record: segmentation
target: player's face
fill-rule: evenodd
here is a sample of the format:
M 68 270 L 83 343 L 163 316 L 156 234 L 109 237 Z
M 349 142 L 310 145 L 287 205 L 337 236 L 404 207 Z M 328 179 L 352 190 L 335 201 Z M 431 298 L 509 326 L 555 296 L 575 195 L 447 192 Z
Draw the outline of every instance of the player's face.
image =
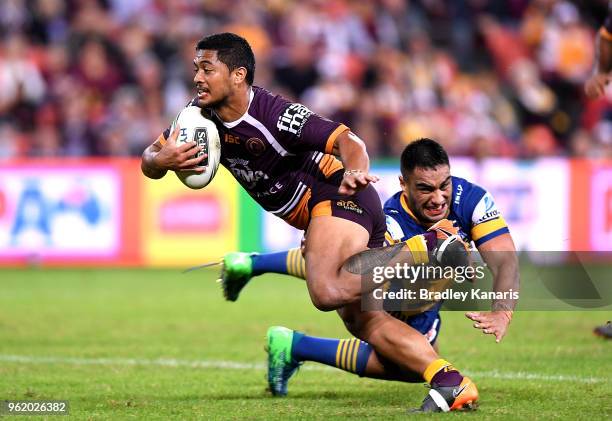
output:
M 225 104 L 232 93 L 232 86 L 228 67 L 222 62 L 218 60 L 216 51 L 212 50 L 197 50 L 194 60 L 194 81 L 197 91 L 198 105 L 201 107 L 217 108 Z
M 450 167 L 447 165 L 441 165 L 434 168 L 422 168 L 418 167 L 414 169 L 407 180 L 400 179 L 402 190 L 406 193 L 408 206 L 418 220 L 425 225 L 430 225 L 439 221 L 449 216 L 452 191 L 452 186 L 450 172 Z

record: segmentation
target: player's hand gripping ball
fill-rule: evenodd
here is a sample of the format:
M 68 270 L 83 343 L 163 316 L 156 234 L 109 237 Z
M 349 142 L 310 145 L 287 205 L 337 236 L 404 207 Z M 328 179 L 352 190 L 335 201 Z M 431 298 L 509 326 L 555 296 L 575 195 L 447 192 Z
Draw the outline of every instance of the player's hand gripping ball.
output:
M 172 124 L 170 132 L 174 131 L 176 126 L 180 127 L 177 139 L 177 146 L 193 141 L 203 148 L 197 155 L 198 157 L 205 154 L 208 156 L 199 164 L 205 171 L 199 171 L 188 169 L 175 171 L 178 178 L 187 186 L 193 189 L 201 189 L 210 183 L 214 177 L 220 164 L 221 146 L 219 133 L 213 121 L 204 117 L 201 113 L 201 108 L 194 106 L 189 106 L 182 110 Z

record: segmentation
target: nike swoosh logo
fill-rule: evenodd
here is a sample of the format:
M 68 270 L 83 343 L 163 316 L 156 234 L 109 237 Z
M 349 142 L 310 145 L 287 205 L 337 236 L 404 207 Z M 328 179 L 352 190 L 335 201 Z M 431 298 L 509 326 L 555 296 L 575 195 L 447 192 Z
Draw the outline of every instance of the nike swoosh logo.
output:
M 453 398 L 457 398 L 462 392 L 464 390 L 471 384 L 469 383 L 467 383 L 459 389 L 454 389 L 452 393 L 453 397 Z
M 442 228 L 438 228 L 438 230 L 442 232 L 448 236 L 449 237 L 453 235 L 453 233 L 449 231 Z

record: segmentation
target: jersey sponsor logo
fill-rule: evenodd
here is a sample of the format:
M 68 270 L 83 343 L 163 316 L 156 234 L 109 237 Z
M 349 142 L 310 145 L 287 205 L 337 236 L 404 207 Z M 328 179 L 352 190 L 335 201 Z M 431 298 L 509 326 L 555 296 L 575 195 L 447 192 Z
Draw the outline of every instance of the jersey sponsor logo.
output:
M 499 217 L 501 213 L 500 214 L 499 210 L 496 209 L 492 211 L 487 213 L 479 219 L 477 220 L 476 225 L 482 223 Z
M 301 104 L 295 103 L 288 106 L 279 118 L 277 122 L 277 128 L 281 131 L 287 131 L 300 137 L 303 127 L 309 118 L 313 113 L 305 106 Z
M 277 193 L 283 188 L 283 184 L 276 182 L 270 189 L 263 191 L 259 192 L 255 192 L 253 193 L 255 197 L 259 198 L 264 197 L 268 197 L 273 195 Z
M 249 160 L 241 158 L 227 158 L 227 160 L 230 166 L 241 166 L 248 167 L 248 166 L 250 162 Z
M 493 200 L 492 197 L 485 195 L 484 199 L 485 207 L 485 211 L 487 212 L 491 212 L 495 205 Z
M 229 169 L 236 179 L 242 183 L 249 190 L 254 188 L 260 180 L 268 180 L 270 177 L 262 171 L 259 170 L 255 171 L 250 168 L 249 164 L 249 160 L 238 158 L 231 158 L 227 160 L 229 164 Z
M 454 203 L 455 205 L 459 205 L 461 199 L 462 191 L 463 193 L 463 188 L 461 184 L 458 184 L 457 188 L 457 192 L 455 196 Z
M 236 136 L 229 134 L 226 133 L 224 136 L 224 143 L 234 144 L 239 145 L 240 143 L 240 138 L 237 136 Z
M 248 152 L 255 156 L 260 156 L 265 152 L 266 148 L 266 144 L 261 139 L 257 138 L 250 138 L 246 141 L 245 146 Z
M 478 203 L 474 209 L 472 217 L 472 221 L 474 225 L 476 225 L 492 220 L 501 216 L 501 212 L 497 208 L 494 201 L 493 197 L 487 192 L 481 199 Z
M 358 214 L 362 214 L 363 212 L 363 208 L 362 208 L 353 201 L 349 200 L 340 200 L 336 202 L 336 206 L 345 209 L 345 210 L 354 212 Z

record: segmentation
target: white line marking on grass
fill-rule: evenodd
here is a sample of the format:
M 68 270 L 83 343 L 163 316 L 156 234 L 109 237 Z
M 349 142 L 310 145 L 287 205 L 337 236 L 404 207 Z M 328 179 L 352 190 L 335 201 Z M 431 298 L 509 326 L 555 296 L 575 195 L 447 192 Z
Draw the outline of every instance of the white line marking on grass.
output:
M 528 380 L 551 381 L 571 381 L 585 383 L 609 382 L 611 379 L 592 377 L 584 377 L 572 375 L 550 375 L 537 373 L 521 372 L 509 372 L 487 371 L 478 372 L 466 370 L 465 374 L 474 378 L 490 378 L 514 380 Z
M 168 359 L 100 358 L 57 357 L 12 355 L 0 355 L 0 362 L 32 364 L 58 364 L 81 365 L 124 366 L 147 366 L 170 367 L 180 367 L 210 369 L 251 370 L 266 370 L 266 365 L 262 363 L 250 363 L 233 361 L 213 360 L 190 360 Z M 551 375 L 525 372 L 471 371 L 465 371 L 466 374 L 475 378 L 489 378 L 515 380 L 556 381 L 570 381 L 582 383 L 591 383 L 610 382 L 609 378 L 585 377 L 570 375 Z M 319 365 L 308 365 L 301 368 L 310 371 L 327 371 L 336 370 L 335 368 Z
M 174 367 L 202 368 L 223 369 L 265 370 L 266 365 L 261 363 L 246 363 L 230 361 L 204 360 L 188 360 L 166 359 L 162 358 L 158 359 L 141 359 L 119 358 L 88 358 L 66 357 L 48 357 L 9 355 L 0 355 L 0 361 L 20 363 L 39 364 L 59 364 L 82 365 L 105 365 L 128 366 L 151 366 Z

